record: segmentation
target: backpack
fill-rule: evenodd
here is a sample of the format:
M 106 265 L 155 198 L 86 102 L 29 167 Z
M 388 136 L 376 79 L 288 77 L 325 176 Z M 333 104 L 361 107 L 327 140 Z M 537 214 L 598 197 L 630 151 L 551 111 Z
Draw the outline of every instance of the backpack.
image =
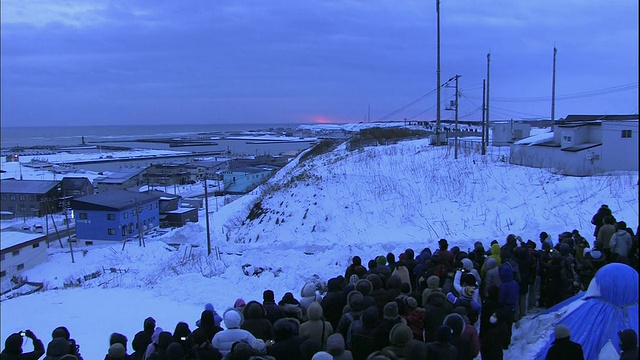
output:
M 354 331 L 360 333 L 364 328 L 362 320 L 362 314 L 360 313 L 354 314 L 348 313 L 344 315 L 350 320 L 350 324 L 347 331 L 346 344 L 346 349 L 352 349 L 352 335 Z

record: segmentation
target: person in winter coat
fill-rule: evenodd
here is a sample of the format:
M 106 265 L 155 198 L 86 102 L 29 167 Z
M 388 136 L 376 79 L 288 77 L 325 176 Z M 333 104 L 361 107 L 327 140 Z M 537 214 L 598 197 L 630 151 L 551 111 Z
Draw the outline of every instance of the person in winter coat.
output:
M 57 337 L 52 339 L 47 346 L 46 355 L 44 360 L 59 360 L 66 355 L 70 355 L 70 349 L 72 345 L 70 341 L 67 340 L 62 337 Z
M 364 298 L 361 293 L 354 289 L 348 296 L 348 303 L 343 310 L 343 314 L 340 319 L 337 326 L 334 330 L 342 334 L 345 339 L 349 338 L 348 337 L 348 332 L 351 326 L 351 322 L 355 319 L 359 318 L 361 314 L 364 309 Z
M 430 294 L 426 299 L 425 312 L 426 312 L 424 328 L 425 332 L 425 342 L 432 342 L 436 340 L 436 331 L 440 325 L 442 325 L 445 318 L 452 310 L 452 306 L 447 300 L 445 294 L 441 292 L 435 291 Z
M 510 344 L 511 334 L 511 330 L 515 317 L 518 304 L 519 292 L 519 286 L 513 277 L 513 270 L 507 263 L 499 268 L 500 277 L 502 282 L 500 286 L 499 297 L 499 301 L 506 316 L 508 331 L 508 344 Z
M 134 352 L 130 355 L 132 360 L 143 360 L 145 352 L 147 348 L 152 342 L 152 336 L 156 327 L 156 321 L 151 317 L 147 317 L 143 323 L 143 330 L 136 333 L 133 339 L 132 343 L 132 347 Z
M 300 325 L 299 335 L 300 335 L 308 339 L 314 339 L 319 341 L 323 349 L 325 348 L 328 337 L 333 333 L 333 326 L 327 321 L 323 321 L 323 310 L 321 305 L 317 302 L 312 302 L 307 309 L 307 314 L 308 320 Z
M 370 274 L 366 276 L 366 280 L 370 282 L 372 286 L 372 290 L 369 295 L 374 299 L 375 304 L 378 309 L 380 315 L 382 314 L 383 308 L 387 301 L 387 294 L 384 288 L 384 283 L 382 282 L 382 278 L 378 275 L 374 274 Z
M 248 331 L 256 338 L 265 341 L 272 340 L 274 337 L 274 333 L 273 326 L 270 321 L 266 317 L 266 311 L 262 304 L 256 301 L 250 301 L 245 307 L 243 311 L 243 321 L 240 328 Z
M 345 345 L 345 340 L 341 333 L 337 333 L 329 336 L 326 347 L 327 352 L 332 355 L 334 360 L 353 360 L 352 354 L 350 350 L 346 350 Z
M 184 352 L 184 348 L 177 342 L 173 342 L 167 347 L 166 354 L 166 359 L 169 360 L 185 360 L 186 356 Z
M 109 347 L 108 352 L 105 358 L 105 360 L 125 360 L 129 358 L 130 357 L 126 354 L 126 350 L 124 346 L 120 343 L 114 343 Z
M 217 312 L 214 307 L 212 303 L 207 303 L 204 310 L 207 310 L 212 312 L 214 316 L 214 325 L 219 328 L 222 321 L 222 318 Z M 196 322 L 196 327 L 200 327 L 200 320 L 199 318 Z
M 310 304 L 314 302 L 319 302 L 322 300 L 322 296 L 316 292 L 317 288 L 315 283 L 310 282 L 305 284 L 301 290 L 301 295 L 300 304 L 303 313 L 304 319 L 306 319 L 307 313 L 307 309 Z
M 217 360 L 222 358 L 222 354 L 215 348 L 211 344 L 212 340 L 216 333 L 222 331 L 221 327 L 215 325 L 214 315 L 212 311 L 208 310 L 204 310 L 201 315 L 201 318 L 199 322 L 199 327 L 192 332 L 191 337 L 195 346 L 198 355 L 201 360 Z M 270 324 L 267 319 L 267 323 Z
M 377 256 L 375 260 L 376 260 L 376 266 L 374 269 L 369 271 L 370 274 L 375 274 L 381 277 L 381 280 L 385 283 L 391 275 L 392 270 L 386 265 L 387 261 L 386 257 L 382 256 Z
M 620 360 L 638 360 L 638 340 L 636 332 L 632 329 L 625 329 L 625 330 L 618 332 L 619 340 L 619 344 L 621 352 L 620 356 Z
M 355 255 L 352 259 L 352 263 L 349 265 L 345 271 L 344 279 L 349 280 L 352 275 L 356 275 L 359 277 L 357 278 L 362 278 L 366 275 L 367 271 L 362 265 L 362 261 L 360 257 Z
M 406 321 L 400 316 L 399 311 L 398 302 L 392 301 L 385 304 L 383 311 L 383 316 L 379 324 L 379 331 L 376 335 L 376 343 L 383 348 L 390 344 L 389 337 L 388 335 L 393 327 L 394 326 L 401 323 L 406 325 Z
M 455 347 L 449 343 L 452 335 L 453 330 L 446 325 L 440 325 L 436 331 L 435 336 L 434 335 L 435 340 L 426 344 L 427 352 L 426 360 L 453 360 L 457 359 L 457 351 Z
M 198 359 L 198 354 L 194 340 L 192 336 L 191 330 L 186 322 L 179 322 L 176 326 L 173 334 L 172 335 L 172 343 L 177 343 L 181 345 L 183 352 L 184 356 L 188 359 Z
M 600 229 L 604 224 L 604 217 L 609 216 L 613 217 L 611 209 L 606 204 L 602 204 L 595 215 L 592 217 L 591 222 L 595 227 L 593 235 L 596 238 Z
M 446 316 L 442 324 L 449 326 L 452 330 L 452 336 L 450 342 L 457 350 L 457 360 L 471 360 L 471 345 L 470 341 L 462 336 L 465 330 L 466 324 L 465 320 L 457 313 L 452 313 Z
M 544 360 L 565 360 L 567 359 L 584 360 L 583 350 L 580 344 L 577 343 L 570 340 L 570 332 L 569 328 L 561 324 L 554 327 L 554 335 L 555 339 L 548 351 Z
M 30 330 L 26 330 L 23 332 L 10 334 L 5 341 L 5 346 L 0 355 L 0 359 L 5 360 L 36 360 L 46 353 L 43 342 L 37 338 L 35 334 Z M 25 337 L 31 339 L 34 350 L 23 354 L 22 344 Z
M 395 356 L 399 359 L 424 359 L 426 355 L 426 347 L 424 342 L 413 339 L 411 330 L 406 324 L 397 324 L 389 331 L 389 341 L 390 345 L 384 348 L 383 351 L 387 351 Z
M 161 327 L 156 327 L 151 337 L 151 343 L 149 344 L 144 352 L 142 359 L 144 360 L 148 359 L 151 354 L 156 351 L 156 347 L 158 347 L 159 337 L 163 330 Z
M 502 282 L 500 278 L 499 272 L 499 268 L 498 263 L 496 259 L 491 257 L 488 257 L 485 262 L 485 270 L 486 270 L 485 274 L 484 283 L 483 290 L 484 288 L 484 297 L 488 297 L 488 288 L 494 285 L 498 287 L 500 286 Z
M 406 249 L 404 253 L 405 257 L 404 260 L 404 264 L 406 267 L 409 273 L 410 279 L 410 284 L 413 288 L 415 285 L 416 278 L 414 272 L 414 270 L 418 263 L 417 262 L 415 258 L 415 253 L 413 249 L 409 248 L 407 249 Z
M 305 338 L 299 335 L 300 322 L 293 318 L 284 318 L 277 321 L 274 326 L 275 343 L 267 348 L 267 354 L 274 357 L 279 360 L 282 359 L 301 360 L 302 356 L 300 349 L 301 344 L 305 341 Z
M 442 290 L 440 287 L 440 279 L 437 275 L 432 275 L 428 277 L 426 281 L 427 287 L 423 290 L 421 298 L 422 298 L 422 306 L 424 307 L 426 304 L 426 300 L 429 295 L 433 292 L 435 291 L 442 292 Z
M 363 308 L 367 308 L 367 307 L 376 305 L 376 300 L 371 294 L 373 291 L 373 284 L 369 280 L 365 278 L 366 279 L 361 279 L 356 282 L 355 286 L 355 290 L 359 292 L 363 295 Z
M 273 325 L 278 319 L 286 317 L 283 311 L 275 301 L 275 296 L 272 290 L 268 289 L 263 292 L 263 305 L 267 314 L 267 318 Z
M 379 315 L 376 307 L 369 307 L 364 310 L 362 314 L 362 328 L 352 328 L 351 337 L 351 350 L 354 360 L 365 360 L 370 353 L 382 349 L 383 346 L 376 342 L 376 339 L 386 335 L 378 325 Z
M 507 327 L 503 310 L 497 310 L 488 317 L 485 325 L 481 325 L 481 335 L 480 339 L 481 355 L 483 360 L 503 360 L 503 350 L 507 336 Z
M 628 264 L 628 255 L 630 250 L 632 246 L 632 241 L 631 236 L 626 230 L 627 226 L 624 221 L 621 221 L 616 224 L 616 232 L 612 236 L 610 242 L 610 249 L 612 261 L 620 262 Z
M 295 318 L 300 322 L 304 320 L 302 308 L 299 301 L 295 298 L 291 292 L 286 292 L 278 303 L 278 305 L 283 311 L 286 317 Z
M 465 321 L 465 325 L 464 330 L 461 336 L 469 341 L 470 345 L 471 353 L 473 359 L 480 353 L 480 341 L 478 332 L 476 328 L 472 322 L 467 315 L 466 308 L 462 307 L 456 307 L 453 312 L 459 314 Z
M 493 285 L 488 288 L 488 295 L 483 301 L 480 317 L 480 331 L 479 335 L 481 340 L 488 333 L 485 330 L 489 328 L 489 323 L 491 316 L 495 315 L 502 307 L 499 301 L 499 286 Z
M 260 342 L 248 331 L 240 328 L 243 321 L 243 315 L 238 311 L 234 309 L 229 309 L 223 313 L 223 321 L 226 329 L 215 334 L 212 340 L 213 347 L 217 348 L 224 357 L 230 352 L 232 344 L 238 341 L 244 341 L 250 344 L 255 349 L 258 351 L 264 351 L 264 342 Z
M 522 246 L 517 247 L 514 251 L 514 259 L 518 266 L 520 274 L 519 291 L 518 306 L 519 306 L 518 310 L 519 318 L 525 317 L 527 310 L 527 302 L 529 287 L 531 279 L 531 269 L 533 262 L 530 251 L 524 243 Z
M 476 297 L 477 289 L 471 286 L 466 286 L 461 292 L 460 296 L 456 296 L 450 292 L 447 295 L 447 300 L 451 303 L 454 308 L 460 306 L 465 308 L 466 312 L 469 316 L 473 324 L 478 319 L 481 309 L 481 304 L 476 300 L 477 296 Z
M 161 331 L 158 336 L 156 340 L 151 344 L 147 350 L 148 355 L 145 359 L 154 360 L 162 360 L 166 359 L 166 353 L 168 346 L 172 343 L 173 339 L 172 334 L 166 331 Z M 151 351 L 149 354 L 149 349 Z
M 320 303 L 323 309 L 323 313 L 325 317 L 331 324 L 335 330 L 342 314 L 342 310 L 347 303 L 343 299 L 342 292 L 340 288 L 341 282 L 338 278 L 332 278 L 328 280 L 327 287 L 327 292 Z
M 402 260 L 397 262 L 395 268 L 392 273 L 392 277 L 396 276 L 400 278 L 402 284 L 408 284 L 409 286 L 409 292 L 411 292 L 411 278 L 410 273 L 408 269 L 405 264 L 404 260 Z
M 416 299 L 410 296 L 407 296 L 402 299 L 404 303 L 404 310 L 401 316 L 404 318 L 407 325 L 411 329 L 413 338 L 416 340 L 423 342 L 424 340 L 424 322 L 426 315 L 426 311 L 422 307 L 418 307 L 418 303 Z
M 71 338 L 69 330 L 63 326 L 61 326 L 54 329 L 52 333 L 52 339 L 61 338 L 65 339 L 69 344 L 69 348 L 67 353 L 74 356 L 78 358 L 78 360 L 83 360 L 79 350 L 80 346 L 76 343 L 75 339 Z M 49 351 L 48 346 L 47 347 L 47 356 Z M 62 345 L 57 345 L 60 346 Z
M 481 269 L 481 276 L 483 279 L 487 277 L 485 275 L 487 270 L 486 268 L 487 263 L 488 264 L 489 259 L 493 258 L 496 262 L 496 266 L 499 267 L 502 265 L 502 262 L 500 254 L 500 247 L 498 243 L 496 243 L 491 245 L 491 253 L 487 258 L 485 262 L 485 264 Z
M 117 343 L 121 344 L 124 348 L 125 356 L 128 360 L 129 357 L 128 353 L 126 355 L 127 349 L 127 344 L 128 340 L 126 336 L 122 334 L 118 333 L 112 333 L 110 336 L 109 345 L 111 346 Z M 117 354 L 120 355 L 119 350 L 120 349 L 116 350 Z M 108 353 L 107 356 L 108 358 Z

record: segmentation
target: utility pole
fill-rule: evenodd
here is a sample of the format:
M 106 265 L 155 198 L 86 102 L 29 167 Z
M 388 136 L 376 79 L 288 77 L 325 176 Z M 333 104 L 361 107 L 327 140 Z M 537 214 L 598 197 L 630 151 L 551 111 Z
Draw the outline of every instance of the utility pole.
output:
M 458 159 L 458 135 L 459 131 L 458 126 L 458 110 L 459 88 L 459 79 L 460 75 L 456 75 L 455 78 L 455 137 L 454 142 L 455 140 L 455 146 L 454 159 Z
M 205 174 L 204 182 L 204 186 L 205 206 L 206 228 L 207 230 L 207 245 L 208 255 L 212 254 L 211 253 L 210 229 L 209 214 L 208 197 L 208 193 L 207 178 Z
M 67 200 L 63 200 L 63 206 L 65 214 L 65 219 L 68 236 L 68 241 L 70 248 L 72 263 L 75 263 L 73 251 L 72 246 L 71 236 L 70 232 L 68 214 L 68 202 Z
M 554 45 L 553 59 L 553 63 L 552 82 L 552 89 L 551 110 L 551 122 L 554 122 L 555 118 L 555 91 L 556 69 L 556 62 L 557 50 L 555 46 Z
M 481 154 L 486 156 L 486 149 L 488 141 L 488 139 L 486 139 L 486 134 L 485 130 L 486 126 L 485 121 L 485 97 L 486 83 L 486 79 L 483 79 L 483 87 L 482 108 L 482 150 Z
M 441 100 L 441 95 L 440 72 L 440 10 L 440 0 L 436 0 L 437 26 L 437 81 L 437 101 L 436 124 L 436 145 L 439 145 L 439 143 L 441 112 L 440 104 Z
M 487 56 L 487 69 L 486 90 L 486 129 L 485 127 L 486 132 L 487 146 L 489 145 L 489 141 L 490 109 L 489 105 L 490 93 L 490 53 L 488 53 Z

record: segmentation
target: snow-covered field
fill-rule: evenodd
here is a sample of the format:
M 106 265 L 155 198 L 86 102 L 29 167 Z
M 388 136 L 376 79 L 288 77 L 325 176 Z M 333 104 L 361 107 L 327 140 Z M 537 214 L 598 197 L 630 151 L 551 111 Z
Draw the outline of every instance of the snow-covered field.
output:
M 542 230 L 555 237 L 562 232 L 577 229 L 590 241 L 593 228 L 589 221 L 601 204 L 608 204 L 618 220 L 625 220 L 634 230 L 638 225 L 638 172 L 579 178 L 566 177 L 547 170 L 512 166 L 493 155 L 463 154 L 455 161 L 452 149 L 431 147 L 425 139 L 348 152 L 343 147 L 314 159 L 292 162 L 258 190 L 223 207 L 211 215 L 211 242 L 214 252 L 207 257 L 205 219 L 158 238 L 147 239 L 145 248 L 129 243 L 122 251 L 122 244 L 77 248 L 74 265 L 67 250 L 52 246 L 49 262 L 25 272 L 29 280 L 43 282 L 47 291 L 2 301 L 1 339 L 18 330 L 31 329 L 47 343 L 55 326 L 66 325 L 79 345 L 85 359 L 99 359 L 106 354 L 110 332 L 120 332 L 132 339 L 147 316 L 153 316 L 164 329 L 172 331 L 178 321 L 187 321 L 193 329 L 205 303 L 212 302 L 218 311 L 231 306 L 237 298 L 262 300 L 262 290 L 273 289 L 278 300 L 288 290 L 298 295 L 305 282 L 323 282 L 343 272 L 354 255 L 362 256 L 363 262 L 390 251 L 398 255 L 406 249 L 436 248 L 438 239 L 443 238 L 466 251 L 476 241 L 482 241 L 486 248 L 494 238 L 502 243 L 510 232 L 535 241 Z M 539 322 L 539 327 L 522 326 L 514 332 L 515 345 L 505 354 L 505 358 L 531 358 L 549 336 L 552 324 Z M 98 271 L 102 274 L 96 278 L 81 282 L 79 288 L 63 289 L 64 284 Z M 252 207 L 256 216 L 248 217 Z

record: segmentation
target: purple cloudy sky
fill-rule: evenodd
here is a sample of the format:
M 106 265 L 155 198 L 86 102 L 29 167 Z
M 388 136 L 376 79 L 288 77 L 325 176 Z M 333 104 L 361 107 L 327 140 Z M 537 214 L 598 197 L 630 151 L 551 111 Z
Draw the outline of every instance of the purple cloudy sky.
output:
M 365 120 L 370 105 L 371 120 L 436 119 L 436 21 L 435 0 L 236 0 L 84 1 L 2 0 L 1 126 L 240 123 L 354 122 Z M 486 76 L 486 53 L 491 52 L 491 119 L 550 118 L 553 47 L 558 47 L 556 119 L 571 114 L 625 114 L 638 113 L 638 1 L 627 0 L 591 1 L 579 0 L 441 0 L 442 82 L 460 73 L 460 119 L 481 119 L 482 81 Z M 442 104 L 448 104 L 455 94 L 451 87 L 442 90 Z M 418 103 L 387 118 L 388 114 L 430 92 Z M 442 107 L 442 119 L 451 119 L 454 113 Z

